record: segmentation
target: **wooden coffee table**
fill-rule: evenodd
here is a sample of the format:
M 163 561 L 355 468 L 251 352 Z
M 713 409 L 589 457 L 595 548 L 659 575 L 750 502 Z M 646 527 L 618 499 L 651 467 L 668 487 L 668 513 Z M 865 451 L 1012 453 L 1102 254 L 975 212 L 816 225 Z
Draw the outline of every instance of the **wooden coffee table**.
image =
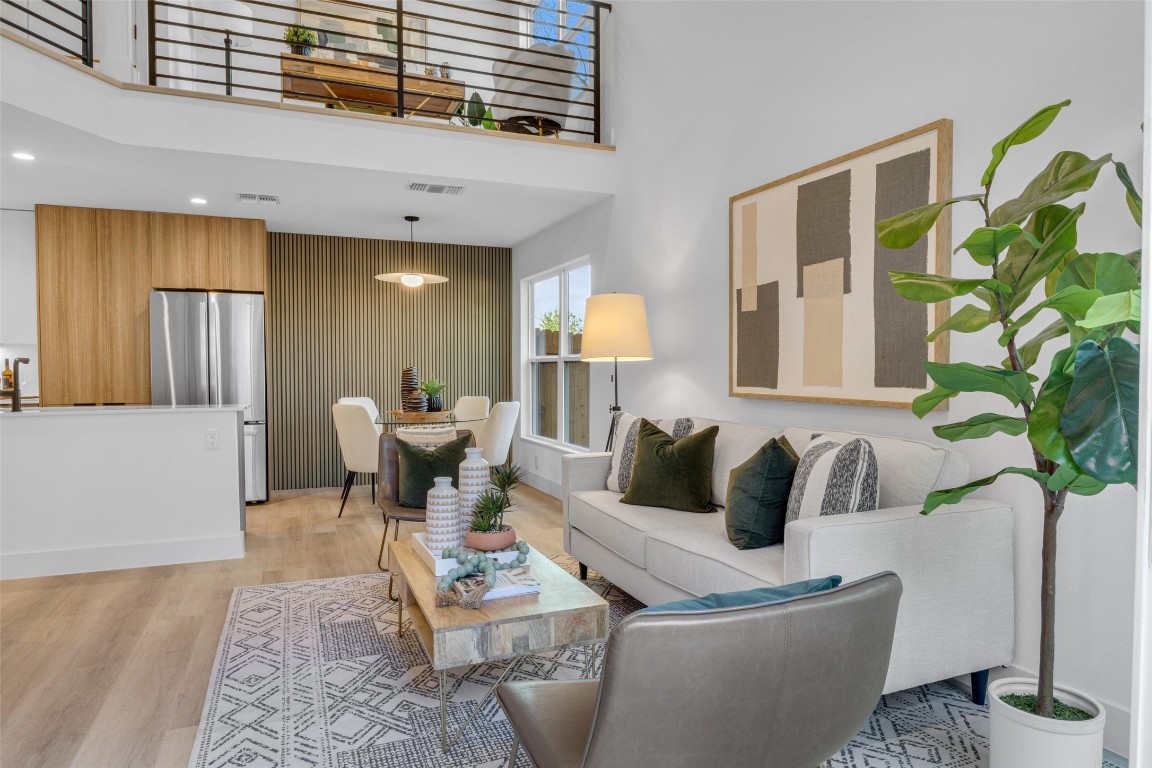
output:
M 501 660 L 512 660 L 529 654 L 568 647 L 604 643 L 609 633 L 609 611 L 607 602 L 534 548 L 530 553 L 530 573 L 541 583 L 541 591 L 536 594 L 490 600 L 474 611 L 456 607 L 437 607 L 435 594 L 437 579 L 414 551 L 410 541 L 389 542 L 390 566 L 399 587 L 398 633 L 402 633 L 405 609 L 438 677 L 442 750 L 446 752 L 453 745 L 513 666 L 511 662 L 450 740 L 447 733 L 446 710 L 446 670 L 454 668 Z M 584 676 L 590 676 L 593 648 L 589 650 Z

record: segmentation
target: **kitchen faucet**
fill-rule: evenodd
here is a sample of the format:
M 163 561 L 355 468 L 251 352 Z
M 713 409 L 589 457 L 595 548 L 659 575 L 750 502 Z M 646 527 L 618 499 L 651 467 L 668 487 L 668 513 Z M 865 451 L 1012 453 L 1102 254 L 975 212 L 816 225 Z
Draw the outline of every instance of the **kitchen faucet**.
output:
M 12 397 L 12 412 L 18 412 L 22 410 L 21 397 L 20 370 L 21 364 L 30 364 L 30 359 L 26 357 L 16 358 L 13 362 L 14 367 L 13 374 L 13 386 L 11 390 L 5 390 L 5 393 L 10 393 Z

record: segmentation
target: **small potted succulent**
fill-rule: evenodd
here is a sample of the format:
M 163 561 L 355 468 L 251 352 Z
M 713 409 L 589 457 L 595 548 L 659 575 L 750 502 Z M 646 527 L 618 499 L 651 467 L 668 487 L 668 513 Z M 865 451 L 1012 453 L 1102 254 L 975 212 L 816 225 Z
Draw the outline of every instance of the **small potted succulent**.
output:
M 317 45 L 317 38 L 314 32 L 309 29 L 297 26 L 290 26 L 285 29 L 283 36 L 283 40 L 287 43 L 290 50 L 293 54 L 306 56 L 310 55 L 312 47 Z
M 431 378 L 420 382 L 419 391 L 423 392 L 427 398 L 427 411 L 432 412 L 439 412 L 443 410 L 443 394 L 447 387 L 447 383 L 435 378 Z
M 512 506 L 510 493 L 523 479 L 523 472 L 517 465 L 505 465 L 492 468 L 492 486 L 476 499 L 471 528 L 466 535 L 466 547 L 481 551 L 494 551 L 506 549 L 516 543 L 516 533 L 514 529 L 503 522 L 504 515 Z

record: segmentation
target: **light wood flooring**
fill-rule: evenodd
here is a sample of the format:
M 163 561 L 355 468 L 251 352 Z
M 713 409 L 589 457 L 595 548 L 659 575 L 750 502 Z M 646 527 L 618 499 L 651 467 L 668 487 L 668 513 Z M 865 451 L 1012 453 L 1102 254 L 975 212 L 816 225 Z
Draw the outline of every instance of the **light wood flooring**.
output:
M 232 590 L 240 586 L 324 578 L 374 572 L 383 524 L 380 512 L 370 501 L 368 486 L 357 486 L 339 520 L 339 489 L 274 493 L 271 503 L 247 507 L 246 557 L 234 560 L 5 581 L 0 583 L 0 768 L 186 768 L 190 755 L 211 670 Z M 547 555 L 562 553 L 562 520 L 559 500 L 524 486 L 515 493 L 517 505 L 506 518 L 522 538 Z M 400 526 L 401 540 L 423 527 L 405 523 Z

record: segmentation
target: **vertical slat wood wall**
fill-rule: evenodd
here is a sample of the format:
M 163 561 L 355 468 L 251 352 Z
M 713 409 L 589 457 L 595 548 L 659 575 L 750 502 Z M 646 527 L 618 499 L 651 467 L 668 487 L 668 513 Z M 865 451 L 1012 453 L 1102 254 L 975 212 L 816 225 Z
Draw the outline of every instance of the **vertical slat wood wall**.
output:
M 461 395 L 488 395 L 493 403 L 511 398 L 512 315 L 511 250 L 502 248 L 416 243 L 414 257 L 418 270 L 448 276 L 449 282 L 412 289 L 374 279 L 375 274 L 408 268 L 410 242 L 355 238 L 269 233 L 270 280 L 266 312 L 270 483 L 272 490 L 339 486 L 345 473 L 329 408 L 342 396 L 372 396 L 382 412 L 400 408 L 400 372 L 406 365 L 417 365 L 421 378 L 437 377 L 447 382 L 446 408 Z

